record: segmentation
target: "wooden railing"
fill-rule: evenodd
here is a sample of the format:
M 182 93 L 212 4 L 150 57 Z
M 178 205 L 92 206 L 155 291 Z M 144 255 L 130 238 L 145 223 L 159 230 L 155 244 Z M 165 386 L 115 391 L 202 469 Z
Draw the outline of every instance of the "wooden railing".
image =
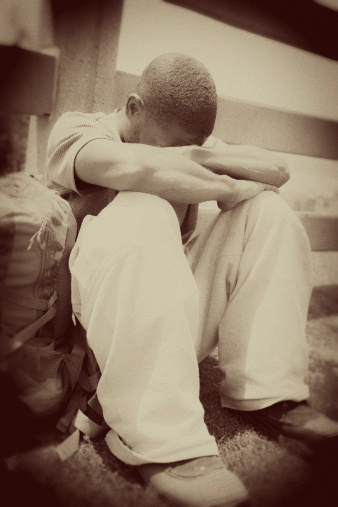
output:
M 254 103 L 222 96 L 218 98 L 218 113 L 213 134 L 227 143 L 248 144 L 265 148 L 274 151 L 331 159 L 338 159 L 338 122 L 310 116 Z M 309 237 L 312 251 L 338 251 L 338 216 L 303 211 L 298 213 L 301 220 Z M 124 104 L 129 94 L 135 91 L 138 76 L 118 71 L 116 76 L 114 102 L 116 106 Z

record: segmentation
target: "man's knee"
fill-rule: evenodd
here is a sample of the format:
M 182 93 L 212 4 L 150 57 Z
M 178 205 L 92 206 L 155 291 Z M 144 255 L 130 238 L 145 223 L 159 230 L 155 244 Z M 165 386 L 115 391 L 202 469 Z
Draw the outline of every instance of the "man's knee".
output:
M 303 228 L 301 221 L 289 206 L 279 195 L 272 191 L 264 191 L 245 202 L 247 212 L 252 216 L 258 219 L 262 219 L 270 223 L 282 222 L 286 224 L 291 224 Z
M 155 195 L 138 192 L 120 192 L 114 201 L 114 208 L 123 209 L 124 214 L 133 216 L 138 222 L 143 215 L 148 220 L 144 220 L 144 227 L 148 224 L 150 228 L 155 226 L 159 227 L 161 222 L 163 222 L 162 226 L 171 225 L 174 229 L 179 230 L 179 225 L 177 216 L 173 208 L 169 202 Z

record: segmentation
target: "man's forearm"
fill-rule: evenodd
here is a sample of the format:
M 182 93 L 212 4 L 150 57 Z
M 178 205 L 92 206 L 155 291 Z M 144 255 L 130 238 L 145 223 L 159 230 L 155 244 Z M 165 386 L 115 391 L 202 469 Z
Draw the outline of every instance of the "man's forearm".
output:
M 105 140 L 95 140 L 85 145 L 76 158 L 75 167 L 76 175 L 85 182 L 110 188 L 120 191 L 127 190 L 153 194 L 173 202 L 192 203 L 198 203 L 210 200 L 222 200 L 236 191 L 237 182 L 230 177 L 216 174 L 184 156 L 178 151 L 131 143 L 117 145 Z
M 77 176 L 85 182 L 115 189 L 119 191 L 127 190 L 153 194 L 169 201 L 190 204 L 196 204 L 211 200 L 227 203 L 226 207 L 230 208 L 242 200 L 250 197 L 271 186 L 251 181 L 244 181 L 236 180 L 226 175 L 214 173 L 183 155 L 182 151 L 136 144 L 116 144 L 106 140 L 96 140 L 85 145 L 76 158 L 75 169 Z
M 254 181 L 270 184 L 279 187 L 288 181 L 290 176 L 288 168 L 284 160 L 273 153 L 257 147 L 236 145 L 225 145 L 220 147 L 210 148 L 199 147 L 195 146 L 186 148 L 186 156 L 208 169 L 217 174 L 227 175 L 233 178 L 238 179 Z

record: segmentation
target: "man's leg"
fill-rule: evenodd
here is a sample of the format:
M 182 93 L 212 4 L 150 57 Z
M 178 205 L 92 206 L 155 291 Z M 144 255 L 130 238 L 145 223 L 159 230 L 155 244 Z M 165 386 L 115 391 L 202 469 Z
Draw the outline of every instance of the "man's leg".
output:
M 118 440 L 107 436 L 107 444 L 114 446 L 113 452 L 126 461 L 126 456 L 119 455 L 121 438 L 126 444 L 125 451 L 128 455 L 128 447 L 144 462 L 170 462 L 204 455 L 217 454 L 217 448 L 204 423 L 203 409 L 199 401 L 199 377 L 194 345 L 198 324 L 198 295 L 196 285 L 183 252 L 177 219 L 170 205 L 157 197 L 141 194 L 123 192 L 84 229 L 79 239 L 79 252 L 72 269 L 73 278 L 80 289 L 81 309 L 81 321 L 87 332 L 88 340 L 103 374 L 98 387 L 98 397 L 103 408 L 105 421 L 120 436 Z
M 205 426 L 203 408 L 199 400 L 199 375 L 194 343 L 198 328 L 198 290 L 183 250 L 177 218 L 171 206 L 160 198 L 149 195 L 122 191 L 111 204 L 97 217 L 82 227 L 71 262 L 73 285 L 73 303 L 87 332 L 88 341 L 96 357 L 102 374 L 97 392 L 105 420 L 111 429 L 106 436 L 107 443 L 113 453 L 124 462 L 139 466 L 143 478 L 173 503 L 206 507 L 216 505 L 232 507 L 247 499 L 247 492 L 240 480 L 225 467 L 218 457 L 217 445 Z
M 265 192 L 214 218 L 199 237 L 192 238 L 186 249 L 200 292 L 202 321 L 196 346 L 199 359 L 203 358 L 218 343 L 220 368 L 222 372 L 221 391 L 221 402 L 224 407 L 242 411 L 260 428 L 266 430 L 288 448 L 309 456 L 319 452 L 324 456 L 338 448 L 338 423 L 313 410 L 306 401 L 309 395 L 305 379 L 307 373 L 308 357 L 305 329 L 309 298 L 311 293 L 311 268 L 309 243 L 302 225 L 285 203 L 274 193 Z
M 200 291 L 201 320 L 198 341 L 196 345 L 199 359 L 203 359 L 218 342 L 219 354 L 219 365 L 222 372 L 221 399 L 223 406 L 241 410 L 253 410 L 260 409 L 282 400 L 302 400 L 308 397 L 308 389 L 304 381 L 307 371 L 308 359 L 305 329 L 308 304 L 311 291 L 311 271 L 308 239 L 299 220 L 277 194 L 270 192 L 265 192 L 238 205 L 233 209 L 214 218 L 203 232 L 186 247 L 187 255 Z

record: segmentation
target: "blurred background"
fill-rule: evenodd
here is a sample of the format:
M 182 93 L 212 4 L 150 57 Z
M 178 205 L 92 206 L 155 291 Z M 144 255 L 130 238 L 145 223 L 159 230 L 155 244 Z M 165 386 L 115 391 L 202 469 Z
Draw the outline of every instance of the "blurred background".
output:
M 172 51 L 183 52 L 202 61 L 214 77 L 219 94 L 242 100 L 317 117 L 338 121 L 338 64 L 337 60 L 245 30 L 227 23 L 227 2 L 178 2 L 181 6 L 159 0 L 125 0 L 124 5 L 117 63 L 118 70 L 139 75 L 147 63 L 158 54 Z M 282 153 L 289 165 L 292 177 L 282 190 L 282 194 L 295 210 L 312 211 L 338 214 L 338 160 Z M 283 20 L 283 32 L 286 40 L 292 40 L 293 27 Z M 205 13 L 218 15 L 211 7 L 223 4 L 223 11 L 217 11 L 224 20 L 217 20 Z M 323 28 L 317 19 L 315 39 L 319 41 L 323 38 Z M 331 46 L 337 56 L 338 34 L 337 25 Z M 204 14 L 185 8 L 185 4 L 193 4 L 200 9 L 202 4 L 204 8 Z M 264 17 L 259 28 L 264 33 L 264 22 L 268 33 L 272 31 L 271 25 Z M 292 19 L 292 10 L 297 8 L 297 1 L 289 5 L 289 14 Z M 248 19 L 242 9 L 242 22 L 245 28 Z M 241 12 L 239 7 L 230 22 L 237 12 L 237 26 L 241 21 L 240 16 Z M 273 26 L 281 31 L 279 18 Z M 306 10 L 301 14 L 305 23 L 308 15 Z M 288 2 L 269 2 L 273 4 L 288 4 Z M 252 1 L 253 11 L 256 5 L 261 3 Z M 229 2 L 238 5 L 242 2 Z M 330 16 L 336 16 L 335 11 Z
M 298 0 L 279 2 L 262 0 L 186 0 L 171 2 L 160 0 L 113 0 L 107 1 L 65 0 L 2 0 L 0 4 L 1 84 L 0 108 L 28 114 L 16 128 L 25 154 L 29 126 L 29 134 L 26 170 L 36 174 L 45 174 L 45 147 L 50 128 L 58 116 L 66 110 L 103 110 L 107 113 L 118 104 L 114 88 L 115 73 L 140 74 L 149 61 L 164 52 L 182 52 L 203 61 L 214 77 L 219 95 L 257 107 L 256 118 L 264 120 L 264 111 L 276 113 L 275 124 L 279 122 L 278 110 L 295 113 L 296 120 L 312 117 L 307 127 L 302 124 L 302 137 L 306 145 L 306 129 L 319 142 L 330 136 L 331 149 L 317 150 L 311 155 L 300 153 L 281 153 L 290 166 L 292 178 L 282 189 L 282 197 L 296 210 L 338 215 L 338 155 L 332 144 L 338 145 L 338 0 Z M 262 145 L 277 152 L 280 148 L 270 138 L 274 129 L 268 129 L 264 139 L 248 135 L 243 127 L 243 136 L 224 131 L 223 140 L 237 143 Z M 289 136 L 300 137 L 295 121 L 288 128 Z M 13 47 L 28 50 L 24 56 L 13 57 Z M 4 48 L 11 48 L 12 53 L 4 53 Z

